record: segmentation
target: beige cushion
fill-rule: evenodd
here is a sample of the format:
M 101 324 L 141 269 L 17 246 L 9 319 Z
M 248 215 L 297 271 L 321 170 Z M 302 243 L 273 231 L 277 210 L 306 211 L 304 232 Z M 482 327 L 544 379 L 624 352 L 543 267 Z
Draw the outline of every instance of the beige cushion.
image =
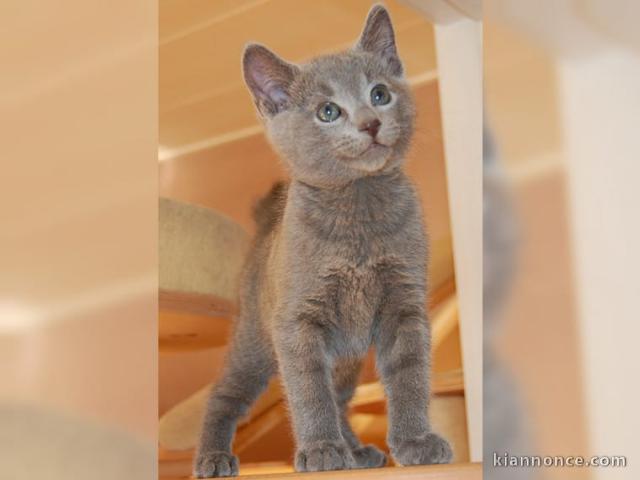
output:
M 246 231 L 236 223 L 210 209 L 161 197 L 159 208 L 159 281 L 161 306 L 168 306 L 178 310 L 183 309 L 204 313 L 220 314 L 232 309 L 236 301 L 238 281 L 250 240 Z

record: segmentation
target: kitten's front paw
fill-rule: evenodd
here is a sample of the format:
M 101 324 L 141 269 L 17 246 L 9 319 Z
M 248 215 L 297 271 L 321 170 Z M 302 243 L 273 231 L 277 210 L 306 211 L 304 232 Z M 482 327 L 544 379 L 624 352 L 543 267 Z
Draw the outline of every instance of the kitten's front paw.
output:
M 372 445 L 368 445 L 356 449 L 352 451 L 356 464 L 356 468 L 375 468 L 384 466 L 387 460 L 386 455 L 378 448 Z
M 237 457 L 227 452 L 217 451 L 204 453 L 198 455 L 194 464 L 193 477 L 198 478 L 227 477 L 238 475 L 238 461 Z
M 344 442 L 323 441 L 317 442 L 299 449 L 296 453 L 295 460 L 295 465 L 296 471 L 302 472 L 309 471 L 315 471 L 338 470 L 355 468 L 356 464 L 355 460 L 348 446 Z
M 410 465 L 416 465 L 439 464 L 451 462 L 453 455 L 451 447 L 447 441 L 436 433 L 430 432 L 423 438 L 401 442 L 398 446 L 392 449 L 392 454 L 397 463 L 405 466 Z

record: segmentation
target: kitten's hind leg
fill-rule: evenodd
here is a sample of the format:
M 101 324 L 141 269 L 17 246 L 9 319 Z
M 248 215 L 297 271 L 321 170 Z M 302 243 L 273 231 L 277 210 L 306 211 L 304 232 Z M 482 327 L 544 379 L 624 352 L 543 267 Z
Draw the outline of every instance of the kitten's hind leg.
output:
M 269 347 L 260 341 L 259 336 L 250 325 L 239 322 L 226 361 L 222 376 L 212 391 L 207 407 L 199 447 L 194 461 L 193 476 L 199 478 L 221 477 L 238 475 L 238 460 L 231 452 L 231 445 L 238 420 L 247 413 L 253 403 L 266 386 L 275 369 L 275 361 Z
M 343 437 L 350 447 L 358 468 L 370 468 L 381 467 L 386 464 L 386 457 L 384 453 L 376 447 L 372 445 L 363 445 L 353 431 L 348 419 L 348 405 L 354 394 L 362 364 L 362 361 L 358 359 L 346 359 L 338 362 L 334 368 L 333 376 L 336 394 L 336 399 L 340 413 L 341 430 Z

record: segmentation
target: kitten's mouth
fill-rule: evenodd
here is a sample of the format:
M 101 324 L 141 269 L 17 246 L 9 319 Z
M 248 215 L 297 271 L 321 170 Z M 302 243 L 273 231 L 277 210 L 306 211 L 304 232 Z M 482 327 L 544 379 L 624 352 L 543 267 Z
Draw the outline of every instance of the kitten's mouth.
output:
M 391 148 L 390 147 L 377 141 L 378 140 L 373 140 L 368 147 L 365 148 L 359 156 L 362 156 L 372 151 L 382 151 L 385 149 Z
M 374 140 L 363 150 L 356 156 L 348 160 L 351 167 L 364 172 L 372 173 L 384 168 L 388 160 L 391 147 Z
M 392 147 L 383 143 L 381 143 L 375 140 L 370 143 L 368 147 L 363 150 L 356 158 L 363 159 L 371 154 L 373 154 L 377 156 L 383 154 Z

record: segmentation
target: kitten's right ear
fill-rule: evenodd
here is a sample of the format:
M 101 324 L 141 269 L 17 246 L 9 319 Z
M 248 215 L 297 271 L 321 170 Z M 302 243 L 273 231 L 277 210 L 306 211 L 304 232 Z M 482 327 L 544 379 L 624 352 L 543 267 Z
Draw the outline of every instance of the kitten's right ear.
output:
M 257 44 L 251 44 L 246 47 L 243 56 L 243 72 L 245 81 L 253 96 L 257 108 L 263 116 L 272 116 L 286 109 L 290 104 L 290 98 L 289 89 L 299 70 L 296 66 L 286 62 L 265 47 Z
M 384 6 L 377 4 L 372 7 L 367 17 L 364 29 L 357 43 L 356 48 L 376 55 L 385 60 L 393 75 L 401 76 L 403 72 L 403 68 L 397 52 L 394 32 L 390 16 L 388 12 Z

